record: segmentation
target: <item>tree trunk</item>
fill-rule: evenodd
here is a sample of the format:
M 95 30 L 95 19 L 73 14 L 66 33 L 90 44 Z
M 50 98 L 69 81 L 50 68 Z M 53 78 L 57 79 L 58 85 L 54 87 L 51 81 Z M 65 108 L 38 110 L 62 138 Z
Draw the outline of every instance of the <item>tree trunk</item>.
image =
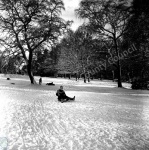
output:
M 76 78 L 76 82 L 78 78 L 77 72 L 75 76 Z
M 32 60 L 33 54 L 31 49 L 29 55 L 29 60 L 27 62 L 27 68 L 29 79 L 30 77 L 31 84 L 37 84 L 34 78 L 32 71 Z
M 114 81 L 114 77 L 115 79 L 114 74 L 114 69 L 112 72 L 113 83 Z
M 31 70 L 31 65 L 29 63 L 27 66 L 28 75 L 30 79 L 31 84 L 36 84 L 36 82 L 34 78 L 33 74 Z
M 121 71 L 120 60 L 118 48 L 116 37 L 114 35 L 114 40 L 115 48 L 118 59 L 117 63 L 118 77 L 118 87 L 122 87 L 121 78 Z
M 119 60 L 118 61 L 117 65 L 118 73 L 118 87 L 122 87 L 121 76 L 121 68 Z
M 84 83 L 86 83 L 86 74 L 84 74 Z
M 89 73 L 87 78 L 89 83 L 90 81 L 90 74 Z

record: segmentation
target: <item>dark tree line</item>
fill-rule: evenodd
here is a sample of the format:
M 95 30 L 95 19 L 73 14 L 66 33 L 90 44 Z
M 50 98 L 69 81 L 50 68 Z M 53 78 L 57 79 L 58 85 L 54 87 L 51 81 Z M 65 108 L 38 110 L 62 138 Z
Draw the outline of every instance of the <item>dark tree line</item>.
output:
M 78 31 L 81 27 L 81 35 L 77 36 L 77 31 L 73 34 L 76 43 L 69 37 L 67 41 L 68 46 L 62 46 L 61 50 L 63 53 L 63 58 L 64 58 L 60 64 L 64 67 L 63 70 L 67 70 L 67 69 L 72 67 L 74 72 L 79 69 L 79 73 L 84 75 L 89 74 L 95 77 L 98 74 L 102 74 L 104 78 L 114 78 L 114 77 L 118 79 L 118 87 L 122 87 L 122 81 L 131 81 L 135 78 L 148 78 L 149 76 L 148 72 L 149 68 L 148 45 L 148 24 L 149 6 L 148 1 L 134 0 L 131 3 L 124 0 L 118 1 L 109 0 L 107 1 L 98 0 L 94 1 L 88 0 L 81 0 L 79 7 L 76 11 L 77 16 L 84 19 L 88 19 L 86 23 L 78 28 Z M 77 64 L 73 60 L 77 55 L 77 62 L 79 62 L 78 68 L 75 68 L 72 63 Z M 88 34 L 90 36 L 90 40 L 88 42 L 87 38 Z M 72 54 L 69 58 L 68 52 Z M 67 61 L 71 61 L 71 65 Z M 72 42 L 74 44 L 69 44 Z
M 26 64 L 26 68 L 32 83 L 34 83 L 32 73 L 39 75 L 43 74 L 46 75 L 55 74 L 60 72 L 64 72 L 77 75 L 75 77 L 84 77 L 84 83 L 88 79 L 89 82 L 91 78 L 101 78 L 112 79 L 117 78 L 118 82 L 118 87 L 122 87 L 122 81 L 131 81 L 135 78 L 149 78 L 149 46 L 148 42 L 149 38 L 149 4 L 148 0 L 134 0 L 130 2 L 123 0 L 116 1 L 112 0 L 105 1 L 101 0 L 97 0 L 93 1 L 89 0 L 81 0 L 79 8 L 75 10 L 76 16 L 87 20 L 84 24 L 79 27 L 75 32 L 67 28 L 70 22 L 66 22 L 59 17 L 60 12 L 64 7 L 62 1 L 58 0 L 46 0 L 46 4 L 41 0 L 34 0 L 34 4 L 32 0 L 18 1 L 9 0 L 5 1 L 1 0 L 1 10 L 5 11 L 7 15 L 5 16 L 1 16 L 1 31 L 7 33 L 7 36 L 1 40 L 1 44 L 5 45 L 6 49 L 12 53 L 24 58 L 24 63 Z M 63 35 L 61 40 L 58 43 L 59 37 Z M 15 8 L 19 6 L 20 10 Z

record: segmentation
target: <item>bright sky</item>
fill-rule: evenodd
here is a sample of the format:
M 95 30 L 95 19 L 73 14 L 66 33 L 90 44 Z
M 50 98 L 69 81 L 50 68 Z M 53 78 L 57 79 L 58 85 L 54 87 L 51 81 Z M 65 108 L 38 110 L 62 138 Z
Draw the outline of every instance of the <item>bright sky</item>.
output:
M 73 20 L 74 22 L 72 25 L 72 29 L 75 30 L 79 27 L 77 26 L 80 26 L 83 22 L 84 21 L 76 17 L 78 16 L 75 15 L 75 11 L 74 10 L 79 7 L 79 2 L 82 0 L 63 0 L 65 6 L 65 10 L 62 14 L 62 17 L 66 20 Z

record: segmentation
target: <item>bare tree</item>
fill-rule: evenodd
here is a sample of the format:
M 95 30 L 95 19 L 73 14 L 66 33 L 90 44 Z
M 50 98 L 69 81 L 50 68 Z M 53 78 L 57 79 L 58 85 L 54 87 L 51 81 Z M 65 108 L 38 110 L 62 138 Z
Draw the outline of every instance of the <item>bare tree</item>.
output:
M 60 0 L 0 0 L 0 9 L 2 13 L 0 13 L 0 30 L 3 34 L 3 36 L 1 36 L 1 44 L 10 51 L 14 52 L 15 53 L 21 53 L 24 59 L 27 66 L 27 71 L 32 85 L 36 83 L 32 72 L 32 66 L 33 56 L 36 49 L 40 47 L 47 47 L 54 43 L 58 40 L 58 38 L 67 27 L 69 23 L 70 22 L 65 22 L 64 20 L 59 17 L 62 9 L 63 11 L 64 9 L 64 5 L 62 1 Z
M 100 35 L 101 37 L 102 35 L 104 39 L 110 39 L 113 41 L 113 45 L 115 52 L 116 57 L 117 55 L 118 60 L 116 61 L 118 73 L 118 87 L 122 87 L 121 78 L 121 65 L 119 55 L 120 51 L 119 47 L 119 43 L 118 41 L 122 40 L 122 36 L 125 34 L 126 30 L 126 25 L 129 15 L 125 10 L 125 12 L 120 10 L 118 6 L 122 5 L 125 6 L 125 4 L 120 2 L 121 1 L 117 1 L 107 0 L 109 1 L 97 0 L 93 1 L 89 0 L 83 0 L 80 2 L 80 6 L 79 9 L 76 10 L 77 15 L 81 18 L 84 18 L 88 20 L 88 26 L 90 26 L 91 30 L 95 32 L 96 37 Z
M 57 67 L 58 71 L 69 72 L 75 74 L 73 73 L 78 73 L 79 71 L 79 61 L 77 53 L 77 46 L 75 34 L 72 30 L 69 30 L 62 40 L 59 46 L 60 46 L 60 51 L 59 56 L 58 63 Z
M 64 71 L 68 71 L 76 74 L 76 81 L 78 75 L 81 74 L 84 76 L 84 82 L 86 82 L 86 75 L 88 75 L 88 80 L 90 73 L 89 72 L 93 54 L 92 41 L 92 36 L 87 29 L 85 25 L 81 25 L 75 32 L 69 31 L 68 33 L 61 42 L 61 48 L 59 60 L 58 64 L 59 70 Z

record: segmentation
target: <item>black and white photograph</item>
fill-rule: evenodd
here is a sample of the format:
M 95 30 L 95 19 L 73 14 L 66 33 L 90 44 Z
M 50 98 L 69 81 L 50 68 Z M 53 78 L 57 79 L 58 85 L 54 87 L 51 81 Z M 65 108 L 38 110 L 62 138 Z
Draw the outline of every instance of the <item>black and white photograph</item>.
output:
M 0 0 L 0 150 L 149 150 L 149 0 Z

